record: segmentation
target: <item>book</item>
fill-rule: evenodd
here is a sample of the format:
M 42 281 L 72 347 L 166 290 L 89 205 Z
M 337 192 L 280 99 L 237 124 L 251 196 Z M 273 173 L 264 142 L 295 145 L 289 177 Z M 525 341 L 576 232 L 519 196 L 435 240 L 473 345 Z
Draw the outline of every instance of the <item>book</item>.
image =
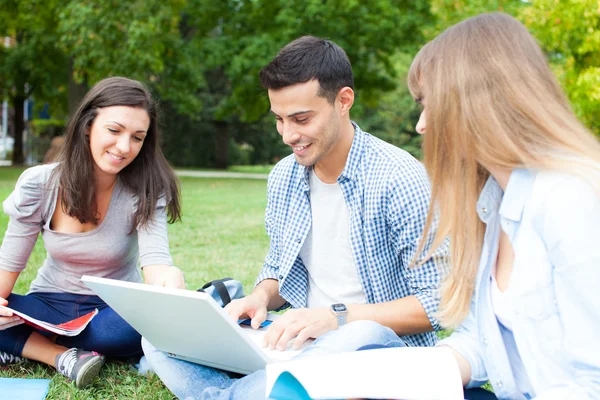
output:
M 48 379 L 14 378 L 0 378 L 0 388 L 1 398 L 4 400 L 44 400 L 48 392 L 50 380 Z
M 278 400 L 338 399 L 343 398 L 396 399 L 463 399 L 463 389 L 459 367 L 450 348 L 426 348 L 402 347 L 377 349 L 297 358 L 291 361 L 268 364 L 266 368 L 266 394 L 268 398 Z
M 92 319 L 98 314 L 98 309 L 94 309 L 94 311 L 72 320 L 59 324 L 54 324 L 40 320 L 6 306 L 0 306 L 0 309 L 6 310 L 11 312 L 22 319 L 24 323 L 33 327 L 60 335 L 67 336 L 76 336 L 84 330 Z

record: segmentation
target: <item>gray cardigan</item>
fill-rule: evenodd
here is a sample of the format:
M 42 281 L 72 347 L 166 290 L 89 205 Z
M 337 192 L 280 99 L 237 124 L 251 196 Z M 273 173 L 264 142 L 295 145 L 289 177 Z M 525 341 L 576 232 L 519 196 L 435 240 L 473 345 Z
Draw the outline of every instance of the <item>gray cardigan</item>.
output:
M 51 173 L 57 164 L 33 166 L 22 173 L 13 192 L 3 203 L 4 211 L 11 218 L 0 249 L 0 269 L 20 273 L 26 266 L 40 231 L 47 251 L 47 257 L 30 287 L 30 292 L 63 292 L 88 295 L 94 294 L 80 279 L 83 274 L 134 282 L 142 282 L 137 259 L 142 266 L 161 264 L 172 265 L 168 242 L 167 227 L 166 202 L 163 198 L 158 202 L 154 219 L 147 228 L 139 228 L 131 233 L 137 198 L 118 179 L 105 218 L 95 229 L 82 233 L 63 233 L 50 230 L 50 222 L 56 207 L 58 192 L 58 183 L 49 184 Z

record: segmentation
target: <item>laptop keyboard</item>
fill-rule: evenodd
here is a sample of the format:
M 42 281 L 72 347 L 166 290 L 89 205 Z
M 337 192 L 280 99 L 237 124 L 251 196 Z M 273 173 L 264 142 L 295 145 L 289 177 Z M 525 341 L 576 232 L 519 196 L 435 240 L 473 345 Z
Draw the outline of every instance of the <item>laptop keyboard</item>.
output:
M 290 340 L 287 345 L 285 350 L 282 351 L 278 350 L 272 350 L 266 347 L 263 347 L 263 337 L 267 329 L 260 329 L 256 330 L 249 328 L 244 327 L 243 329 L 248 335 L 259 347 L 269 358 L 274 360 L 281 361 L 287 360 L 292 358 L 300 353 L 303 349 L 312 344 L 313 340 L 311 339 L 307 340 L 298 350 L 292 350 L 294 339 Z

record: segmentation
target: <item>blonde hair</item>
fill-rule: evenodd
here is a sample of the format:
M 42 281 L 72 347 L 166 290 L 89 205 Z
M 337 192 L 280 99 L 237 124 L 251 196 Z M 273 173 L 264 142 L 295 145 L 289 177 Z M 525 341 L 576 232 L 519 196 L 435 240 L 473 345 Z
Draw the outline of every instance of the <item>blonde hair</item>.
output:
M 476 203 L 489 174 L 484 165 L 506 169 L 527 168 L 568 172 L 582 177 L 600 192 L 600 143 L 575 117 L 538 44 L 524 26 L 514 18 L 502 13 L 487 13 L 466 20 L 448 29 L 420 50 L 410 68 L 408 82 L 412 95 L 426 102 L 426 132 L 423 143 L 424 163 L 431 181 L 432 198 L 423 238 L 427 238 L 438 212 L 438 228 L 432 248 L 440 246 L 446 237 L 450 237 L 451 268 L 441 287 L 441 301 L 438 317 L 442 325 L 453 328 L 459 325 L 468 313 L 483 245 L 484 225 L 476 213 Z M 418 255 L 426 244 L 423 239 Z

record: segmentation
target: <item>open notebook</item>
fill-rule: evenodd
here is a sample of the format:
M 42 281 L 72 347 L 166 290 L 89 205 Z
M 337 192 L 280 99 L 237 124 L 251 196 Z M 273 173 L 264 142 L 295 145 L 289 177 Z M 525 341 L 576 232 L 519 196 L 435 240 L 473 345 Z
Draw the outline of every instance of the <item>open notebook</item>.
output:
M 346 398 L 395 399 L 445 399 L 452 400 L 464 398 L 461 377 L 458 365 L 450 349 L 446 348 L 419 348 L 403 347 L 370 350 L 302 358 L 280 363 L 271 364 L 267 366 L 266 396 L 271 399 L 280 400 L 337 399 Z
M 67 336 L 76 336 L 84 330 L 92 319 L 98 314 L 98 309 L 75 319 L 58 324 L 54 324 L 34 318 L 22 312 L 17 311 L 9 307 L 4 306 L 0 306 L 0 309 L 4 309 L 10 311 L 15 315 L 22 319 L 24 323 L 33 327 L 60 335 Z

